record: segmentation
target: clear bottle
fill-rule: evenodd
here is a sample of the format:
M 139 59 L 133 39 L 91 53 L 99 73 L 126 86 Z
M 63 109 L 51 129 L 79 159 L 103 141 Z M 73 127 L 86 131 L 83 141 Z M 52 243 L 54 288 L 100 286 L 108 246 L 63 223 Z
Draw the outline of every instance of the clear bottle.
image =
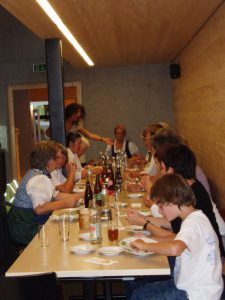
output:
M 127 154 L 128 153 L 124 152 L 123 157 L 123 165 L 124 167 L 123 171 L 126 171 L 128 167 L 128 159 Z
M 91 243 L 92 243 L 96 244 L 101 242 L 102 238 L 101 231 L 101 221 L 99 213 L 96 205 L 95 200 L 93 200 L 91 212 L 90 219 L 90 239 Z
M 102 197 L 103 205 L 105 206 L 108 202 L 108 193 L 107 189 L 106 184 L 103 184 L 102 187 Z
M 108 167 L 106 158 L 103 162 L 103 169 L 101 175 L 101 179 L 102 183 L 107 183 L 108 179 Z
M 94 189 L 94 195 L 97 206 L 103 206 L 102 195 L 102 186 L 100 182 L 100 175 L 98 174 L 97 173 L 96 177 Z
M 112 168 L 115 175 L 116 169 L 116 158 L 114 157 L 112 157 Z
M 120 170 L 120 166 L 121 165 L 117 164 L 117 167 L 115 175 L 115 191 L 121 192 L 122 188 L 122 175 Z
M 109 165 L 109 170 L 108 185 L 108 190 L 114 190 L 115 188 L 115 181 L 114 174 L 111 162 Z

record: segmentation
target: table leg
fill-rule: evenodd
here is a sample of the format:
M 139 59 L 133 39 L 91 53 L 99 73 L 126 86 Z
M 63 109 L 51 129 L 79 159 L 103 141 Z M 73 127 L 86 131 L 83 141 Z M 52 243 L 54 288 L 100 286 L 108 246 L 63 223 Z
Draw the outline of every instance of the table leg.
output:
M 84 299 L 89 300 L 95 300 L 96 298 L 96 284 L 94 279 L 88 279 L 84 280 Z
M 104 283 L 104 289 L 105 299 L 108 300 L 112 300 L 112 291 L 111 282 L 110 280 L 106 280 Z

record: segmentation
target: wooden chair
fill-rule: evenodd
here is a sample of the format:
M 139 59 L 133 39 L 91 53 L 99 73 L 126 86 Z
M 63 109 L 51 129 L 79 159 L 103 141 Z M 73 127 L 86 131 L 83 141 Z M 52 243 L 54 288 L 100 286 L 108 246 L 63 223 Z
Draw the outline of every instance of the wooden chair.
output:
M 14 300 L 63 300 L 62 292 L 61 288 L 59 284 L 55 273 L 45 273 L 47 274 L 42 274 L 26 276 L 8 277 L 4 276 L 0 277 L 0 287 L 1 299 Z

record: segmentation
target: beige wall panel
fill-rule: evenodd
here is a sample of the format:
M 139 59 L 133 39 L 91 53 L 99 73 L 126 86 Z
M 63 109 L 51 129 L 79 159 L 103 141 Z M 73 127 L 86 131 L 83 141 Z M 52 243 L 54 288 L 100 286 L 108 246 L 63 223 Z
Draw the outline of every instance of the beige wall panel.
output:
M 174 81 L 173 87 L 174 91 L 174 110 L 175 124 L 177 131 L 185 137 L 189 144 L 196 154 L 200 166 L 202 167 L 209 179 L 214 196 L 215 201 L 220 205 L 218 206 L 225 208 L 225 30 L 225 4 L 223 4 L 179 57 L 178 61 L 181 67 L 181 77 Z

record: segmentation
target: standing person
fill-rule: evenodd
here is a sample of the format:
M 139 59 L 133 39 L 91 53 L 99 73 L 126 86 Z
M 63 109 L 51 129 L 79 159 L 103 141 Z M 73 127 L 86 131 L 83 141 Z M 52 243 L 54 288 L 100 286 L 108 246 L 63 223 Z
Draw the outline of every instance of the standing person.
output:
M 39 142 L 31 153 L 30 156 L 30 168 L 24 176 L 20 185 L 17 190 L 13 204 L 8 217 L 9 228 L 10 236 L 13 242 L 23 245 L 27 245 L 38 231 L 38 224 L 42 224 L 46 222 L 51 212 L 58 209 L 75 207 L 82 195 L 78 194 L 69 194 L 56 191 L 51 179 L 51 173 L 57 168 L 56 159 L 57 147 L 55 142 L 47 140 Z
M 85 108 L 81 104 L 75 103 L 73 103 L 68 105 L 65 109 L 65 123 L 66 135 L 70 132 L 78 132 L 85 136 L 86 137 L 94 140 L 97 141 L 103 142 L 107 144 L 112 144 L 112 140 L 109 138 L 102 137 L 96 134 L 91 132 L 84 128 L 80 126 L 79 125 L 79 121 L 85 117 Z
M 117 125 L 114 129 L 114 131 L 115 139 L 113 144 L 107 146 L 105 154 L 108 156 L 115 157 L 119 151 L 122 151 L 126 153 L 128 158 L 128 159 L 138 154 L 139 151 L 137 146 L 132 142 L 125 139 L 126 133 L 126 129 L 124 125 Z
M 72 193 L 74 188 L 75 182 L 75 176 L 77 167 L 76 166 L 74 162 L 68 162 L 68 153 L 66 147 L 61 144 L 57 143 L 57 152 L 56 157 L 57 169 L 52 172 L 51 173 L 51 179 L 55 187 L 55 189 L 61 192 L 66 193 Z M 64 176 L 63 171 L 64 167 L 65 168 L 67 177 Z
M 190 299 L 219 300 L 223 290 L 222 267 L 217 237 L 208 219 L 200 210 L 195 210 L 195 197 L 188 183 L 179 174 L 167 174 L 157 180 L 151 189 L 150 196 L 156 202 L 160 209 L 161 214 L 170 222 L 177 218 L 182 219 L 182 224 L 180 229 L 175 238 L 170 241 L 155 243 L 147 243 L 141 240 L 136 240 L 130 244 L 138 250 L 153 252 L 169 256 L 176 256 L 176 261 L 173 279 L 152 283 L 146 283 L 140 282 L 140 287 L 137 287 L 132 294 L 131 300 L 186 300 Z

